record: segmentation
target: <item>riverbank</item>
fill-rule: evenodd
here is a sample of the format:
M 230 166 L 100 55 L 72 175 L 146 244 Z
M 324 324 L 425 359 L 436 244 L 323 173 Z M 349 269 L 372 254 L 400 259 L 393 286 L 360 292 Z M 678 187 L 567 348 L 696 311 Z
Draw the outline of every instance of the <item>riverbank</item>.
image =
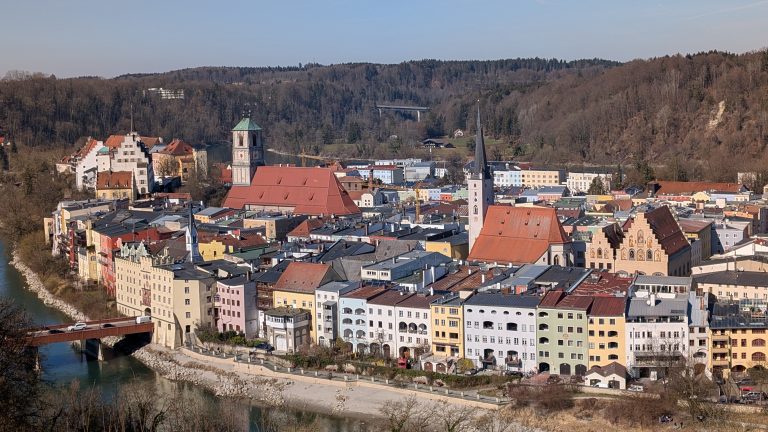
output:
M 479 410 L 495 409 L 494 404 L 486 404 L 435 395 L 425 395 L 403 389 L 387 388 L 382 385 L 342 383 L 307 377 L 298 378 L 253 365 L 243 366 L 229 360 L 207 358 L 188 350 L 172 350 L 152 344 L 134 350 L 132 356 L 163 377 L 173 381 L 183 381 L 205 388 L 217 396 L 251 400 L 257 404 L 269 407 L 286 407 L 351 418 L 369 419 L 381 416 L 380 407 L 388 401 L 402 400 L 411 394 L 416 394 L 421 400 L 444 401 L 456 406 L 470 406 Z M 25 288 L 36 294 L 45 304 L 62 312 L 75 321 L 88 321 L 89 317 L 70 304 L 59 299 L 48 291 L 38 275 L 22 261 L 18 252 L 14 250 L 10 264 L 17 269 L 26 281 Z M 120 338 L 105 338 L 101 342 L 113 348 Z

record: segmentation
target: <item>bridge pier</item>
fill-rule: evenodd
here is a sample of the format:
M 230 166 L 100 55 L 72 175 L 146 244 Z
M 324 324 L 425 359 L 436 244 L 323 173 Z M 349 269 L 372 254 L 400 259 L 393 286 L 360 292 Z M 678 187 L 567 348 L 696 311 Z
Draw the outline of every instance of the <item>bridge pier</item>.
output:
M 78 340 L 73 341 L 73 345 L 76 346 L 80 353 L 90 357 L 95 358 L 100 361 L 104 361 L 104 356 L 102 346 L 100 339 L 96 338 L 88 338 L 90 339 Z

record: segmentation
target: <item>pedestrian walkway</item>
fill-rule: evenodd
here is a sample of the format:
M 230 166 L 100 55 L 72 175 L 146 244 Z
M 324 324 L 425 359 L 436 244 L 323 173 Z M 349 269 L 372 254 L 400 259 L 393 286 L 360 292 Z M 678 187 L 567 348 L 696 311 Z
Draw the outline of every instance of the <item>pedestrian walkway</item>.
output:
M 199 347 L 195 347 L 191 349 L 194 353 L 217 359 L 231 360 L 235 363 L 257 365 L 265 368 L 286 378 L 297 377 L 326 379 L 333 383 L 362 384 L 366 386 L 380 386 L 385 389 L 400 390 L 409 390 L 421 394 L 426 394 L 466 401 L 478 402 L 493 405 L 497 407 L 507 404 L 510 400 L 505 397 L 500 398 L 483 395 L 475 390 L 455 390 L 438 386 L 412 383 L 408 384 L 398 381 L 351 373 L 310 370 L 282 366 L 273 361 L 274 356 L 264 353 L 259 353 L 257 358 L 253 358 L 249 355 L 220 352 Z

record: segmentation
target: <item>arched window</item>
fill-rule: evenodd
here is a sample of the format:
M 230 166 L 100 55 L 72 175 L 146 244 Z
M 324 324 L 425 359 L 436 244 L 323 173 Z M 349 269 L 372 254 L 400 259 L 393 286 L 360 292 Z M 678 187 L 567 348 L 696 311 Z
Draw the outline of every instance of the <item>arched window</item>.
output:
M 560 260 L 558 255 L 555 255 L 553 261 L 553 265 L 558 266 L 560 265 Z
M 635 260 L 635 253 L 634 249 L 629 249 L 628 255 L 628 259 L 631 260 Z
M 538 329 L 542 331 L 545 331 L 549 329 L 549 326 L 546 324 L 542 324 L 544 323 L 540 324 Z
M 597 250 L 597 257 L 598 259 L 603 258 L 602 250 L 603 249 L 599 248 Z
M 661 261 L 660 253 L 658 250 L 654 252 L 654 261 L 658 261 L 657 262 Z
M 608 357 L 609 360 L 618 360 L 618 355 L 612 354 L 611 353 Z
M 241 147 L 244 145 L 244 139 L 242 134 L 239 134 L 238 137 L 238 146 Z
M 545 337 L 541 337 L 540 339 L 539 337 L 539 344 L 547 344 L 549 343 L 549 339 Z
M 639 261 L 643 261 L 644 259 L 644 254 L 642 249 L 638 249 L 636 256 L 636 259 Z
M 642 245 L 644 242 L 644 235 L 642 230 L 638 230 L 637 235 L 637 243 L 638 245 Z
M 766 345 L 766 343 L 764 339 L 754 339 L 752 342 L 752 346 L 755 347 L 765 347 Z
M 518 327 L 519 326 L 515 323 L 507 323 L 506 326 L 507 330 L 510 331 L 517 331 Z
M 648 250 L 646 253 L 646 257 L 647 261 L 652 261 L 653 259 L 653 254 L 652 250 Z
M 476 205 L 474 205 L 473 209 L 473 213 L 474 215 L 478 215 L 478 206 Z
M 756 352 L 752 354 L 751 359 L 754 362 L 765 362 L 766 360 L 766 354 L 763 352 Z

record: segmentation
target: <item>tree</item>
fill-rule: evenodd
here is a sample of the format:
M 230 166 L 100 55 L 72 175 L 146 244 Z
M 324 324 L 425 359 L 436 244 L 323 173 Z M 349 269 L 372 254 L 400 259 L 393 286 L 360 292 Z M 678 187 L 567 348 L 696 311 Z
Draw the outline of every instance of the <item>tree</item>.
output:
M 26 339 L 27 329 L 30 325 L 30 321 L 21 308 L 9 299 L 0 298 L 0 392 L 4 404 L 0 412 L 0 431 L 31 430 L 39 410 L 39 399 L 38 375 L 35 369 L 35 358 L 33 354 L 33 350 Z
M 590 185 L 587 192 L 590 195 L 602 195 L 606 193 L 604 182 L 602 177 L 598 176 L 593 179 Z
M 178 162 L 174 157 L 165 155 L 157 155 L 153 156 L 159 159 L 155 162 L 156 175 L 162 177 L 168 177 L 178 175 Z
M 7 171 L 9 168 L 9 160 L 7 155 L 3 147 L 0 147 L 0 171 Z

